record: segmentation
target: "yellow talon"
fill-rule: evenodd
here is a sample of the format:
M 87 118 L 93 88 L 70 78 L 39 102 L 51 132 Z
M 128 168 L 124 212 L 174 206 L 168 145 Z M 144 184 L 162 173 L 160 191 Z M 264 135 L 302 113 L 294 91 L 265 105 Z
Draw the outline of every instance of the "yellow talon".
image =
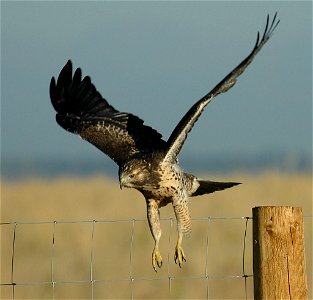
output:
M 183 248 L 179 245 L 177 245 L 175 251 L 174 260 L 177 265 L 177 261 L 180 268 L 181 268 L 181 266 L 184 260 L 186 262 L 185 254 L 184 253 Z
M 154 249 L 152 255 L 152 265 L 155 272 L 157 272 L 157 265 L 160 269 L 162 266 L 162 258 L 158 249 Z

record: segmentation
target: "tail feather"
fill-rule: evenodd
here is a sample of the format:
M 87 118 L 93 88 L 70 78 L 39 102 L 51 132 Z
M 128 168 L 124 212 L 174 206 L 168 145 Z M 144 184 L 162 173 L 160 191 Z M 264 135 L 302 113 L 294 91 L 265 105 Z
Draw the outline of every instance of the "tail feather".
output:
M 196 196 L 205 194 L 212 193 L 218 191 L 222 191 L 222 190 L 230 188 L 237 185 L 241 184 L 242 183 L 230 182 L 217 182 L 205 180 L 198 180 L 199 185 L 200 184 L 196 191 L 192 194 L 192 196 Z

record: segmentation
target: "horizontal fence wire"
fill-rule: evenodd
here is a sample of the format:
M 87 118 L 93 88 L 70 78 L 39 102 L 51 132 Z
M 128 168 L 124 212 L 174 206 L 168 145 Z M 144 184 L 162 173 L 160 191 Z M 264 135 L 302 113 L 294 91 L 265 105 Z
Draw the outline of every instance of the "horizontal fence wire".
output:
M 247 279 L 253 277 L 253 274 L 247 274 L 246 269 L 247 235 L 249 223 L 252 223 L 252 217 L 208 217 L 206 218 L 192 218 L 192 221 L 201 221 L 207 223 L 207 231 L 205 253 L 205 270 L 203 275 L 199 276 L 189 275 L 191 276 L 181 276 L 173 275 L 170 266 L 170 247 L 173 237 L 173 228 L 176 221 L 174 218 L 161 218 L 161 221 L 168 222 L 169 230 L 167 257 L 167 275 L 154 277 L 138 277 L 134 276 L 133 264 L 134 246 L 135 224 L 148 221 L 144 219 L 102 220 L 47 221 L 25 221 L 1 222 L 0 226 L 13 226 L 13 230 L 11 252 L 11 271 L 10 282 L 0 282 L 0 286 L 10 286 L 12 289 L 12 299 L 15 299 L 15 287 L 22 286 L 50 285 L 52 287 L 51 298 L 56 299 L 55 291 L 56 285 L 67 284 L 91 284 L 91 293 L 90 298 L 95 300 L 95 292 L 94 294 L 95 285 L 100 283 L 127 282 L 131 284 L 129 299 L 135 299 L 134 290 L 134 286 L 136 282 L 145 281 L 168 281 L 168 298 L 173 297 L 173 280 L 177 281 L 184 280 L 196 280 L 203 279 L 206 283 L 206 298 L 210 300 L 210 280 L 215 279 L 242 279 L 245 299 L 248 299 L 247 283 Z M 17 232 L 17 228 L 21 226 L 34 225 L 45 225 L 43 224 L 52 225 L 51 249 L 50 264 L 50 280 L 36 281 L 20 281 L 15 280 L 15 254 L 16 242 L 18 238 Z M 55 259 L 56 237 L 56 229 L 58 225 L 65 224 L 81 224 L 86 223 L 91 224 L 90 234 L 91 238 L 90 246 L 89 269 L 90 278 L 85 280 L 55 280 Z M 103 223 L 129 223 L 131 227 L 131 234 L 129 244 L 129 259 L 130 269 L 129 276 L 109 279 L 96 279 L 94 272 L 95 265 L 94 258 L 94 249 L 96 225 Z M 209 249 L 210 243 L 212 222 L 217 221 L 230 221 L 233 220 L 240 220 L 244 222 L 244 229 L 242 233 L 242 274 L 222 275 L 211 275 L 209 272 Z M 312 219 L 312 216 L 304 216 L 304 218 Z M 312 275 L 310 272 L 308 279 L 312 279 Z

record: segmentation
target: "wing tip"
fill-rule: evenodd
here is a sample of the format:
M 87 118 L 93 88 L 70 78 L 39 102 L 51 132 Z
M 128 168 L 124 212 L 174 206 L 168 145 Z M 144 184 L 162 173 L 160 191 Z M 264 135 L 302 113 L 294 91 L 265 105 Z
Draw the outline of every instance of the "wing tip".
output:
M 61 112 L 62 110 L 62 106 L 60 98 L 63 90 L 69 86 L 71 84 L 72 80 L 72 68 L 73 70 L 72 62 L 69 58 L 68 60 L 61 70 L 57 79 L 53 76 L 52 77 L 50 81 L 49 92 L 51 101 L 54 108 L 57 112 Z

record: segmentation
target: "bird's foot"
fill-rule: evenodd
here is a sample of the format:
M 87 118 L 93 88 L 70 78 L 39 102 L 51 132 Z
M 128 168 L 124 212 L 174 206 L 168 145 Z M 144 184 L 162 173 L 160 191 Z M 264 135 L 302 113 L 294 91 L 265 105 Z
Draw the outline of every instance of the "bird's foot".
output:
M 181 266 L 184 260 L 185 263 L 186 261 L 185 255 L 183 249 L 180 245 L 177 245 L 175 251 L 174 260 L 177 265 L 177 262 L 179 266 L 181 269 Z
M 152 265 L 155 272 L 157 272 L 157 265 L 160 269 L 162 266 L 162 258 L 160 253 L 158 249 L 154 249 L 152 253 Z

